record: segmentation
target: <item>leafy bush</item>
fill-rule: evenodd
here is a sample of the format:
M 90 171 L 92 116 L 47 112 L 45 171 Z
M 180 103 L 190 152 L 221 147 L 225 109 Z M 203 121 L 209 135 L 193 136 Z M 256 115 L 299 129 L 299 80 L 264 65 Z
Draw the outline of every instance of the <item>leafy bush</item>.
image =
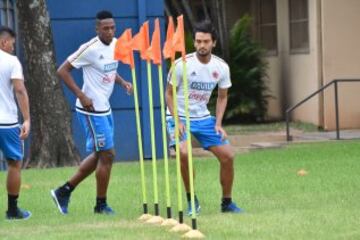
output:
M 227 109 L 224 116 L 224 120 L 227 122 L 260 122 L 264 120 L 267 109 L 268 98 L 270 97 L 265 81 L 267 78 L 266 72 L 267 68 L 267 63 L 263 60 L 264 49 L 261 45 L 253 40 L 250 35 L 249 30 L 251 23 L 251 17 L 246 15 L 237 21 L 231 31 L 230 42 L 230 55 L 229 64 L 231 73 L 231 77 L 233 86 L 230 88 Z

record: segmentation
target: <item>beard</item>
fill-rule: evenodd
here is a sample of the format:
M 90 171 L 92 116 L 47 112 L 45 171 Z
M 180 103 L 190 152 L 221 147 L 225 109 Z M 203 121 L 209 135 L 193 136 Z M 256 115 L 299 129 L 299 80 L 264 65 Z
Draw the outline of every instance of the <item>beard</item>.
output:
M 197 49 L 197 54 L 202 57 L 205 57 L 210 55 L 211 53 L 211 51 L 208 51 L 204 49 L 199 49 L 198 51 Z

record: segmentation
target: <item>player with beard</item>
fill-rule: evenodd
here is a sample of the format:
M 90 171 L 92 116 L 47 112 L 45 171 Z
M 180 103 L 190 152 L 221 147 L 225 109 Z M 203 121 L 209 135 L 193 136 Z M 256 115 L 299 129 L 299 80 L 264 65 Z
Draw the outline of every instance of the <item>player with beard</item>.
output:
M 235 153 L 227 139 L 227 134 L 222 126 L 222 122 L 227 103 L 228 90 L 231 86 L 230 74 L 229 67 L 225 61 L 211 53 L 216 44 L 216 32 L 209 20 L 196 24 L 194 31 L 194 44 L 196 52 L 186 55 L 187 79 L 188 79 L 189 99 L 190 132 L 196 138 L 203 148 L 213 153 L 219 161 L 220 165 L 220 181 L 222 188 L 221 212 L 240 213 L 244 211 L 236 205 L 232 200 L 232 190 L 234 175 L 234 167 L 233 165 Z M 187 138 L 185 132 L 185 104 L 183 82 L 183 61 L 179 58 L 175 63 L 174 73 L 170 72 L 168 76 L 168 84 L 166 89 L 167 113 L 167 126 L 170 137 L 170 145 L 172 148 L 175 144 L 174 133 L 175 124 L 173 116 L 173 107 L 172 74 L 175 74 L 177 87 L 177 102 L 179 119 L 175 119 L 179 124 L 179 128 L 181 141 L 180 146 L 181 171 L 185 189 L 187 193 L 188 207 L 188 215 L 192 214 L 190 199 L 190 192 L 188 162 Z M 218 94 L 216 106 L 216 117 L 211 116 L 207 106 L 212 93 L 216 86 L 218 86 Z M 197 214 L 200 210 L 200 205 L 197 197 L 195 194 L 195 205 Z

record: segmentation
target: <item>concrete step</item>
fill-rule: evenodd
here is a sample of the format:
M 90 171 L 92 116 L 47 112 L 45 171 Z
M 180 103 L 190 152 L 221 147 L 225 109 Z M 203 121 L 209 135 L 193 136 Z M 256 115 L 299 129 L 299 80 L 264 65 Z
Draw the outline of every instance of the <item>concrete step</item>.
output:
M 228 138 L 236 153 L 245 153 L 254 150 L 274 148 L 280 148 L 286 145 L 290 143 L 306 143 L 313 142 L 334 140 L 337 134 L 333 131 L 325 132 L 303 132 L 300 130 L 295 129 L 291 129 L 291 134 L 293 141 L 289 142 L 286 141 L 286 131 L 266 132 L 257 132 L 249 134 L 235 135 L 229 135 Z M 198 157 L 213 157 L 212 153 L 208 151 L 202 149 L 196 139 L 192 138 L 193 144 L 193 156 Z M 360 130 L 357 129 L 353 130 L 341 130 L 340 135 L 340 139 L 360 139 Z M 175 156 L 174 152 L 171 153 Z
M 286 140 L 286 136 L 285 132 L 268 132 L 266 133 L 258 133 L 242 135 L 229 135 L 228 138 L 232 146 L 237 147 L 247 147 L 256 142 L 285 142 Z M 200 147 L 200 145 L 195 138 L 192 138 L 193 147 L 195 148 Z

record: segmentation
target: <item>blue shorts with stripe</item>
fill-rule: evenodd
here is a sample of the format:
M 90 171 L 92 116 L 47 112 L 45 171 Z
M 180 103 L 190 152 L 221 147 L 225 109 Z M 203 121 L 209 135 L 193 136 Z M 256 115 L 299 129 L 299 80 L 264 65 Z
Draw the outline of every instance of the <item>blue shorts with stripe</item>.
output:
M 204 119 L 198 120 L 194 120 L 190 119 L 190 133 L 194 136 L 204 149 L 208 150 L 208 148 L 214 146 L 218 146 L 230 143 L 227 139 L 222 139 L 221 135 L 215 131 L 216 118 L 212 116 L 209 117 Z M 175 144 L 175 125 L 174 121 L 172 117 L 167 117 L 167 128 L 169 136 L 169 146 L 174 148 Z M 188 138 L 185 133 L 179 141 L 184 141 Z M 182 122 L 185 126 L 185 119 L 181 119 Z
M 111 113 L 107 115 L 90 115 L 84 114 L 80 112 L 77 112 L 78 119 L 85 130 L 86 138 L 86 152 L 102 151 L 112 149 L 114 146 L 114 142 L 113 137 L 114 133 L 113 126 L 113 117 Z
M 23 158 L 23 142 L 20 138 L 20 128 L 18 124 L 14 124 L 14 127 L 3 127 L 0 123 L 0 149 L 3 153 L 4 157 L 8 160 L 22 160 Z

